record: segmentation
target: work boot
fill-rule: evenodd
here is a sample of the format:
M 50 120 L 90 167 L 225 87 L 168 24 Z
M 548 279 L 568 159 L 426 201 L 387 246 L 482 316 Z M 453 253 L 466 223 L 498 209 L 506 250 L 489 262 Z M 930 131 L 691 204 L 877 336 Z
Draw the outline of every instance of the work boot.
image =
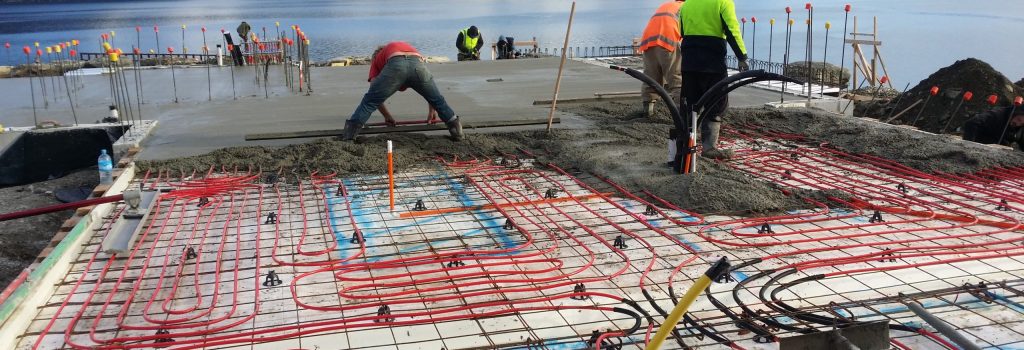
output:
M 732 158 L 734 154 L 732 150 L 712 148 L 713 149 L 706 149 L 701 152 L 701 157 L 710 159 L 719 160 L 728 160 Z
M 346 120 L 345 127 L 342 133 L 341 138 L 342 141 L 349 141 L 354 140 L 363 126 L 363 124 L 350 120 Z
M 454 141 L 461 141 L 464 136 L 460 119 L 457 115 L 456 117 L 449 121 L 445 123 L 450 133 L 451 139 Z

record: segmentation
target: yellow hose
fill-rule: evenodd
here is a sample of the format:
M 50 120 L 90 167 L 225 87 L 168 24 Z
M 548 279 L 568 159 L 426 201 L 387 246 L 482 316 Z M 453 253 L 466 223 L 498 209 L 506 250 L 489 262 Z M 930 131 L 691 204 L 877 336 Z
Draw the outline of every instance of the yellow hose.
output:
M 692 304 L 701 293 L 710 286 L 713 280 L 719 276 L 728 272 L 729 268 L 728 260 L 724 256 L 699 278 L 690 289 L 686 292 L 673 309 L 644 350 L 654 350 L 659 349 L 664 341 L 679 322 Z

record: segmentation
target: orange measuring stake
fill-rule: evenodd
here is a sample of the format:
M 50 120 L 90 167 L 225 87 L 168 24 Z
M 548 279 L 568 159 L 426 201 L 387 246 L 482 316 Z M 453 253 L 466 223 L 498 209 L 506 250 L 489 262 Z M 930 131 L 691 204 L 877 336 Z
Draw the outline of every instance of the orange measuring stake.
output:
M 394 211 L 395 204 L 394 193 L 394 185 L 393 162 L 393 152 L 392 141 L 388 139 L 387 144 L 387 157 L 388 167 L 389 189 L 389 198 L 390 210 Z

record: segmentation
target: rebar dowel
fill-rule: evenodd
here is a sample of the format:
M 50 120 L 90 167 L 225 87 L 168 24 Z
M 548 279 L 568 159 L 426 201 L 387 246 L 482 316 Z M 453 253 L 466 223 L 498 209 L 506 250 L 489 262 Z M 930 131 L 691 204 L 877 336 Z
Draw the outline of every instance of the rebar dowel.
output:
M 144 99 L 142 79 L 142 74 L 140 70 L 136 75 L 138 81 L 139 89 L 138 88 L 139 102 L 138 100 L 140 119 L 142 114 L 141 109 L 141 104 L 144 103 Z M 137 37 L 137 48 L 140 54 L 142 52 L 141 41 L 141 31 L 140 27 L 136 27 Z M 141 61 L 141 54 L 136 63 L 136 70 L 141 69 L 142 62 Z
M 756 57 L 756 47 L 757 49 L 756 40 L 757 39 L 756 32 L 757 24 L 756 17 L 752 17 L 751 19 L 752 23 L 752 48 L 751 57 L 754 58 Z
M 769 53 L 768 62 L 770 67 L 772 65 L 773 57 L 773 48 L 774 40 L 773 42 L 775 18 L 773 18 L 769 20 L 770 28 L 769 51 Z
M 825 81 L 824 76 L 827 70 L 827 57 L 828 43 L 830 27 L 831 26 L 829 22 L 826 22 L 825 28 L 826 28 L 825 36 L 824 49 L 823 59 L 822 66 L 822 79 L 820 83 L 819 81 L 820 87 L 820 94 L 824 99 L 824 89 L 825 87 L 823 82 Z M 830 77 L 831 79 L 831 74 L 829 73 Z M 832 81 L 830 78 L 828 81 Z
M 58 99 L 56 78 L 52 75 L 50 75 L 51 91 L 54 97 L 55 104 Z M 46 56 L 51 68 L 53 67 L 53 62 L 52 55 L 51 51 L 52 49 L 48 47 Z
M 49 103 L 47 92 L 45 77 L 43 74 L 43 70 L 41 60 L 41 53 L 37 47 L 35 64 L 39 73 L 38 77 L 41 84 L 41 92 L 44 102 L 44 109 L 48 109 L 48 101 Z
M 67 95 L 70 108 L 72 112 L 74 124 L 76 127 L 79 123 L 77 118 L 77 114 L 74 105 L 74 101 L 72 100 L 71 89 L 68 85 L 68 77 L 64 72 L 63 65 L 63 61 L 61 64 L 61 72 L 62 80 L 64 81 L 65 89 L 64 89 Z M 61 54 L 58 52 L 58 58 L 60 59 Z
M 843 34 L 842 51 L 841 55 L 840 76 L 841 81 L 843 71 L 845 68 L 845 55 L 846 43 L 848 31 L 848 25 L 849 19 L 850 5 L 846 5 L 845 10 L 845 16 Z M 842 88 L 846 88 L 846 84 L 842 84 Z M 857 83 L 851 81 L 851 83 Z
M 902 100 L 908 89 L 909 89 L 910 83 L 908 83 L 905 87 L 902 92 L 893 105 L 893 107 L 890 113 L 887 117 L 887 119 L 892 117 L 895 113 L 896 108 Z
M 29 76 L 31 96 L 32 101 L 34 126 L 38 125 L 37 107 L 36 106 L 34 84 L 33 78 L 34 73 L 31 66 L 31 60 L 30 49 L 26 46 L 24 50 L 26 55 L 26 66 L 29 70 Z
M 785 50 L 783 62 L 783 75 L 786 75 L 787 72 L 791 46 L 792 30 L 793 21 L 792 21 L 790 12 L 787 6 L 787 15 L 786 26 L 787 26 Z M 784 98 L 787 88 L 787 83 L 783 81 L 782 88 L 780 94 L 780 103 L 785 103 Z
M 999 139 L 997 143 L 999 145 L 1001 145 L 1009 128 L 1010 124 L 1012 121 L 1018 107 L 1015 103 L 1011 109 L 1011 110 L 1006 123 Z
M 142 101 L 141 64 L 141 55 L 135 55 L 138 57 L 133 57 L 133 74 L 136 91 L 138 98 L 136 102 L 138 117 L 141 123 L 143 113 L 141 107 Z M 133 48 L 133 50 L 142 50 L 139 48 Z
M 174 65 L 173 63 L 169 66 L 171 67 L 172 79 L 172 85 L 174 96 L 174 102 L 177 103 L 179 102 L 177 94 L 176 85 L 176 79 Z M 169 53 L 173 53 L 173 51 L 169 49 Z
M 808 77 L 807 82 L 807 105 L 809 108 L 812 98 L 812 84 L 813 80 L 812 76 L 813 72 L 813 58 L 812 54 L 813 40 L 813 8 L 809 2 L 807 5 L 808 14 L 807 27 L 808 27 L 807 34 L 806 48 L 807 70 Z
M 208 56 L 203 56 L 206 64 L 208 80 L 208 101 L 212 101 L 212 87 L 211 68 Z M 207 28 L 203 27 L 201 29 L 203 41 L 203 50 L 204 55 L 209 55 L 209 50 L 207 42 L 205 33 Z

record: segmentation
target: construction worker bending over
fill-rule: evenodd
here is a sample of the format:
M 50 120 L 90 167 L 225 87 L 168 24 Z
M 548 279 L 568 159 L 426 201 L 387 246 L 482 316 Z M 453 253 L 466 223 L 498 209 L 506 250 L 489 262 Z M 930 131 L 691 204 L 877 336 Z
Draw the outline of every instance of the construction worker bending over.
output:
M 674 0 L 663 3 L 656 11 L 649 21 L 644 31 L 639 50 L 643 54 L 644 66 L 644 73 L 662 85 L 670 94 L 674 100 L 672 102 L 678 105 L 682 82 L 681 69 L 681 57 L 677 49 L 682 38 L 678 24 L 678 16 L 683 0 Z M 653 117 L 656 103 L 659 97 L 655 89 L 643 83 L 641 92 L 645 116 Z
M 991 110 L 977 115 L 968 120 L 963 127 L 963 139 L 967 141 L 971 141 L 984 144 L 1003 144 L 1007 145 L 1014 141 L 1018 141 L 1018 147 L 1021 147 L 1017 135 L 1024 126 L 1024 110 L 1018 108 L 1014 111 L 1014 107 L 1004 107 Z
M 483 38 L 476 26 L 472 26 L 461 31 L 458 36 L 456 41 L 456 45 L 459 51 L 458 56 L 458 61 L 476 60 L 480 60 L 480 50 L 483 45 Z
M 425 66 L 423 57 L 413 46 L 404 42 L 392 42 L 377 48 L 372 55 L 368 81 L 372 83 L 360 104 L 346 122 L 341 140 L 353 140 L 375 110 L 379 109 L 385 116 L 391 117 L 383 103 L 396 92 L 411 88 L 425 98 L 432 109 L 437 111 L 439 117 L 446 125 L 453 140 L 458 141 L 463 137 L 462 127 L 459 118 L 447 103 L 437 87 L 431 74 Z
M 727 45 L 731 47 L 739 62 L 739 71 L 748 70 L 746 51 L 736 14 L 734 0 L 688 0 L 680 7 L 680 26 L 683 39 L 681 47 L 683 79 L 682 86 L 682 95 L 688 105 L 695 105 L 703 94 L 716 84 L 727 77 L 727 69 L 725 61 Z M 703 151 L 701 156 L 714 159 L 731 159 L 731 151 L 717 149 L 721 123 L 721 116 L 728 106 L 727 98 L 716 105 L 706 107 L 712 109 L 700 127 Z

